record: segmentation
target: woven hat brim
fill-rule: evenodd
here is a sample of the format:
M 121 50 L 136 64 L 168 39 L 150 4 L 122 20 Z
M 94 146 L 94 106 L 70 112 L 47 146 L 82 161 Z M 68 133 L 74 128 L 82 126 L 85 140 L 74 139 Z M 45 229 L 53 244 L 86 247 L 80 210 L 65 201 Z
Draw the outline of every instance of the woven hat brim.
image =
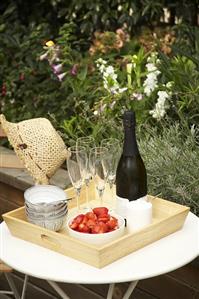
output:
M 67 150 L 63 141 L 61 138 L 51 125 L 49 121 L 46 119 L 41 118 L 24 121 L 17 124 L 13 123 L 7 121 L 2 114 L 0 117 L 1 126 L 6 134 L 8 139 L 14 150 L 26 169 L 28 170 L 36 183 L 43 184 L 48 184 L 49 180 L 56 171 L 63 163 L 67 156 Z M 35 125 L 35 121 L 36 122 L 40 123 L 40 127 L 43 126 L 48 126 L 52 132 L 52 137 L 54 144 L 58 144 L 59 148 L 59 155 L 54 157 L 48 153 L 48 145 L 43 152 L 42 148 L 42 144 L 43 140 L 41 140 L 41 144 L 38 144 L 35 152 L 34 150 L 34 156 L 31 150 L 31 137 L 26 134 L 23 134 L 23 129 L 26 130 L 27 126 L 31 125 L 31 120 Z M 49 163 L 45 163 L 47 159 Z M 41 136 L 44 138 L 46 136 Z M 31 135 L 31 129 L 30 132 Z

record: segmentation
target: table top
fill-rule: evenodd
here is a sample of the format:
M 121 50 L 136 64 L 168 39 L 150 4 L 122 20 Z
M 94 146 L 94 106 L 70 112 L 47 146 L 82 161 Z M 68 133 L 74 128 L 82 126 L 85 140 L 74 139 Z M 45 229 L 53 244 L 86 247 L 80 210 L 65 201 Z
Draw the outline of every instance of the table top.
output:
M 199 255 L 199 218 L 193 214 L 189 213 L 182 229 L 149 245 L 110 264 L 101 269 L 96 268 L 68 257 L 47 249 L 12 236 L 5 222 L 1 223 L 0 228 L 0 259 L 16 270 L 23 273 L 39 278 L 69 283 L 98 284 L 130 281 L 144 279 L 170 272 L 190 262 Z

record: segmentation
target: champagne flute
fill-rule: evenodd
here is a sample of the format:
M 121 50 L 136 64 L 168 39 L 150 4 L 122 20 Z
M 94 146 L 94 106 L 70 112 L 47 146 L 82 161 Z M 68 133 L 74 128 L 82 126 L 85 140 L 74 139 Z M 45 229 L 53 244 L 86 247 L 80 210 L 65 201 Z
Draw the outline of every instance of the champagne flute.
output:
M 105 161 L 106 164 L 105 167 L 107 169 L 108 173 L 107 181 L 109 185 L 111 192 L 111 200 L 113 204 L 113 197 L 114 199 L 113 190 L 113 186 L 115 182 L 116 176 L 116 171 L 120 156 L 121 156 L 121 151 L 120 142 L 118 139 L 114 138 L 106 138 L 101 141 L 101 146 L 106 147 L 108 150 L 108 156 L 106 160 Z
M 78 149 L 77 150 L 76 146 L 73 146 L 68 148 L 67 165 L 68 174 L 72 184 L 75 189 L 76 193 L 77 209 L 79 212 L 80 210 L 80 205 L 79 201 L 81 189 L 83 184 L 82 173 L 83 166 L 86 162 L 85 161 L 87 160 L 86 151 L 84 147 L 78 147 Z
M 106 162 L 105 162 L 107 158 L 108 154 L 108 149 L 104 147 L 95 147 L 90 150 L 89 160 L 89 164 L 91 171 L 98 193 L 100 200 L 101 207 L 103 204 L 103 196 L 105 188 L 105 186 L 108 175 L 107 169 L 105 168 Z
M 82 173 L 86 188 L 86 208 L 89 209 L 89 193 L 88 195 L 89 186 L 92 176 L 89 166 L 89 162 L 88 164 L 90 149 L 93 148 L 95 145 L 95 141 L 93 137 L 89 136 L 87 137 L 79 137 L 76 142 L 76 147 L 78 151 L 78 148 L 83 146 L 85 148 L 87 157 L 83 166 L 83 170 Z

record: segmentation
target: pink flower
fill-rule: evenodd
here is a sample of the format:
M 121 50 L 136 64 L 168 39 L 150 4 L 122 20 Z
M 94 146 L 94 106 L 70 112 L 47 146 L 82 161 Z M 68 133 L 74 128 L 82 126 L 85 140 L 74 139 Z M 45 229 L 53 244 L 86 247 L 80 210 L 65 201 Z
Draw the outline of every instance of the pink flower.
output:
M 54 65 L 53 63 L 52 68 L 54 73 L 56 74 L 60 74 L 60 73 L 62 70 L 62 64 Z
M 72 76 L 76 76 L 78 71 L 78 64 L 74 64 L 70 71 L 70 73 Z
M 61 81 L 62 81 L 66 74 L 66 72 L 64 73 L 60 73 L 62 74 L 57 75 L 58 80 Z
M 143 99 L 143 95 L 140 93 L 134 93 L 133 92 L 132 97 L 139 101 Z
M 21 73 L 19 77 L 19 79 L 20 81 L 24 81 L 25 77 L 24 73 Z
M 1 94 L 2 96 L 6 96 L 7 90 L 5 82 L 4 84 L 3 82 L 1 90 Z

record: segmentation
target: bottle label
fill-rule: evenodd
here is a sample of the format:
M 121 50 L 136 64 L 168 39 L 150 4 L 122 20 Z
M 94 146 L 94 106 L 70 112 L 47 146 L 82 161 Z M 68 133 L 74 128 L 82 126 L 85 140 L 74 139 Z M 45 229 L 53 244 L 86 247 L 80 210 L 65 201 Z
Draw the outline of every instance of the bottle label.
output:
M 138 199 L 136 200 L 138 201 L 148 201 L 147 195 L 146 195 L 142 197 Z
M 126 218 L 127 214 L 127 212 L 129 201 L 127 198 L 121 198 L 123 197 L 116 196 L 116 213 L 120 215 L 125 218 Z M 134 202 L 139 201 L 149 201 L 147 200 L 147 196 L 148 195 L 144 196 L 134 201 Z
M 124 198 L 117 196 L 116 197 L 116 213 L 125 218 L 126 218 L 127 205 L 129 202 L 130 201 L 126 198 Z

